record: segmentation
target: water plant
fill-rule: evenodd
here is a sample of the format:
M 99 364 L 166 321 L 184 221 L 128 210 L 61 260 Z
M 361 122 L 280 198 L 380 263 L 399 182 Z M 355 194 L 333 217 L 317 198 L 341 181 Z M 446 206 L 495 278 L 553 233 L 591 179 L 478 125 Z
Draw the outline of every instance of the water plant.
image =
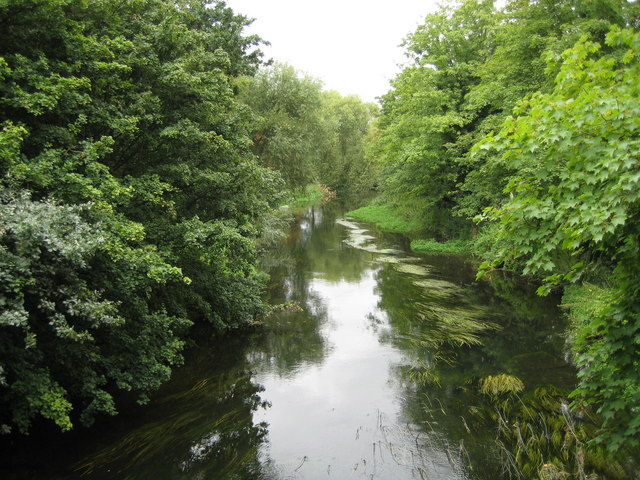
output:
M 618 479 L 629 478 L 620 457 L 607 452 L 605 448 L 590 441 L 594 437 L 600 421 L 592 412 L 584 411 L 577 415 L 569 410 L 567 396 L 555 386 L 542 386 L 526 392 L 524 383 L 517 377 L 502 373 L 480 379 L 478 390 L 484 398 L 489 400 L 488 408 L 472 408 L 473 415 L 482 417 L 496 429 L 496 442 L 501 458 L 504 478 L 552 480 L 577 480 Z

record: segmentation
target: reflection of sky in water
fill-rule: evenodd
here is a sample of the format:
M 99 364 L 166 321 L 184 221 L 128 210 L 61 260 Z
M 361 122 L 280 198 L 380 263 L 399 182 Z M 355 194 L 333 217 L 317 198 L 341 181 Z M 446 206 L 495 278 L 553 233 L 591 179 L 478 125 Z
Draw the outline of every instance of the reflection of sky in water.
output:
M 387 327 L 385 314 L 377 308 L 380 299 L 376 291 L 375 269 L 364 271 L 360 282 L 331 282 L 316 278 L 310 281 L 309 289 L 326 304 L 327 318 L 321 329 L 328 351 L 323 363 L 306 365 L 293 376 L 283 378 L 278 371 L 264 371 L 256 376 L 255 381 L 264 386 L 263 399 L 271 403 L 271 407 L 254 414 L 254 422 L 268 422 L 268 444 L 263 447 L 262 457 L 278 469 L 282 478 L 357 478 L 402 479 L 421 478 L 421 468 L 424 478 L 456 478 L 444 452 L 429 451 L 416 426 L 402 423 L 402 392 L 406 390 L 395 375 L 395 367 L 403 363 L 403 354 L 393 346 L 379 343 L 379 330 Z M 382 324 L 372 325 L 372 315 Z
M 214 339 L 189 352 L 188 360 L 150 404 L 128 415 L 120 415 L 87 433 L 85 441 L 50 444 L 22 462 L 25 470 L 0 471 L 1 478 L 76 479 L 81 472 L 93 480 L 128 478 L 139 480 L 182 478 L 216 480 L 301 480 L 362 478 L 384 480 L 425 479 L 455 479 L 494 480 L 498 475 L 490 452 L 495 438 L 494 425 L 474 424 L 469 408 L 483 407 L 473 392 L 478 378 L 504 372 L 513 373 L 531 386 L 548 383 L 572 385 L 576 374 L 561 361 L 563 325 L 552 306 L 508 277 L 497 277 L 489 284 L 469 285 L 474 275 L 460 258 L 414 258 L 397 249 L 397 238 L 372 233 L 352 221 L 337 225 L 319 209 L 311 209 L 303 214 L 285 243 L 270 260 L 273 275 L 270 290 L 274 304 L 290 299 L 304 306 L 304 311 L 276 315 L 250 337 L 235 335 Z M 498 323 L 500 328 L 482 336 L 482 345 L 475 348 L 455 348 L 455 363 L 432 361 L 439 343 L 470 330 L 477 318 Z M 408 367 L 417 365 L 438 374 L 439 385 L 414 383 Z M 460 470 L 461 458 L 468 475 Z
M 181 471 L 187 472 L 193 468 L 195 464 L 204 460 L 215 448 L 220 441 L 222 437 L 215 431 L 206 435 L 200 440 L 191 446 L 189 450 L 189 458 L 181 463 Z

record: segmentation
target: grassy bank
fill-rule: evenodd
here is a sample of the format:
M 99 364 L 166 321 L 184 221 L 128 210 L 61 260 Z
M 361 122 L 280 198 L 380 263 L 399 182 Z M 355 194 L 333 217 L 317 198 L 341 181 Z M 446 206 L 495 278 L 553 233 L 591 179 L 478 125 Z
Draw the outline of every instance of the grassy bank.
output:
M 367 206 L 346 213 L 346 215 L 351 218 L 360 221 L 374 223 L 378 229 L 386 232 L 399 233 L 415 239 L 411 241 L 411 249 L 417 253 L 440 255 L 459 255 L 468 254 L 472 251 L 470 242 L 463 240 L 453 240 L 445 242 L 441 242 L 431 239 L 418 239 L 423 227 L 417 219 L 408 219 L 400 213 L 394 205 L 388 204 L 377 204 Z
M 327 186 L 319 184 L 310 184 L 303 189 L 293 192 L 294 197 L 292 204 L 295 210 L 302 210 L 314 205 L 324 204 L 336 198 L 336 193 Z
M 420 229 L 420 225 L 418 221 L 404 218 L 398 211 L 395 206 L 388 204 L 383 204 L 379 205 L 370 205 L 351 211 L 346 214 L 349 217 L 359 221 L 374 223 L 376 227 L 383 231 L 408 235 L 415 235 Z
M 445 242 L 441 242 L 431 239 L 420 239 L 411 241 L 411 250 L 417 253 L 439 255 L 463 255 L 471 253 L 471 242 L 464 240 L 452 240 Z
M 293 192 L 294 198 L 292 202 L 292 206 L 296 209 L 303 209 L 310 206 L 318 204 L 323 198 L 323 194 L 320 190 L 317 185 L 307 185 L 304 189 L 298 190 Z

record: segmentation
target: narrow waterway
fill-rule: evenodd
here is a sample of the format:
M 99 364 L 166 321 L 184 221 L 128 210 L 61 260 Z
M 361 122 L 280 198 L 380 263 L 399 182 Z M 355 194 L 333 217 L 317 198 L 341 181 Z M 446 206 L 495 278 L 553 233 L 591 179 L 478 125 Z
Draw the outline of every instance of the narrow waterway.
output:
M 12 461 L 3 460 L 2 478 L 181 479 L 248 479 L 265 480 L 304 479 L 497 479 L 501 468 L 493 429 L 475 418 L 486 406 L 477 391 L 480 378 L 503 373 L 518 376 L 529 390 L 546 383 L 569 388 L 574 381 L 574 372 L 563 360 L 562 320 L 553 298 L 536 298 L 533 289 L 512 278 L 502 277 L 475 283 L 473 266 L 460 257 L 419 257 L 407 252 L 402 237 L 377 233 L 368 226 L 342 219 L 336 206 L 311 209 L 299 217 L 285 243 L 264 257 L 264 267 L 271 271 L 270 292 L 273 304 L 291 302 L 287 309 L 268 318 L 264 326 L 249 334 L 212 340 L 190 351 L 186 364 L 175 372 L 173 380 L 148 404 L 99 425 L 89 434 L 77 434 L 47 448 L 48 453 L 24 451 Z

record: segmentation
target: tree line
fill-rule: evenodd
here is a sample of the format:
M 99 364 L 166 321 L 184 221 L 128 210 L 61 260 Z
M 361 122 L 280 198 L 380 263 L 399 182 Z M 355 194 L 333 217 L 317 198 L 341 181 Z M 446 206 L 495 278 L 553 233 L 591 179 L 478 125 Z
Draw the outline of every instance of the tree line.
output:
M 499 8 L 490 0 L 450 1 L 409 35 L 404 44 L 409 63 L 392 82 L 390 91 L 382 97 L 382 107 L 368 150 L 369 159 L 378 165 L 381 176 L 378 203 L 393 208 L 397 215 L 418 223 L 417 235 L 434 237 L 439 240 L 470 239 L 476 254 L 484 260 L 479 273 L 488 277 L 497 270 L 510 270 L 537 277 L 541 281 L 540 294 L 564 288 L 564 303 L 572 319 L 571 341 L 578 372 L 578 385 L 571 398 L 577 415 L 596 410 L 601 426 L 596 442 L 604 443 L 611 452 L 640 446 L 640 282 L 640 239 L 638 230 L 640 209 L 640 81 L 640 5 L 622 0 L 509 0 Z
M 262 295 L 267 276 L 256 267 L 260 247 L 277 234 L 279 209 L 310 183 L 322 183 L 342 197 L 363 201 L 374 190 L 384 210 L 411 221 L 418 234 L 442 240 L 471 239 L 486 276 L 501 268 L 539 277 L 543 294 L 562 287 L 573 324 L 572 345 L 580 382 L 572 397 L 576 411 L 598 410 L 602 423 L 599 439 L 613 450 L 638 447 L 640 439 L 639 307 L 638 262 L 640 70 L 639 5 L 623 0 L 509 0 L 498 9 L 491 0 L 453 0 L 426 19 L 404 42 L 408 62 L 377 106 L 322 90 L 321 83 L 287 65 L 263 62 L 260 38 L 242 33 L 251 20 L 230 10 L 224 3 L 199 0 L 7 0 L 0 5 L 0 393 L 0 429 L 27 432 L 34 421 L 53 421 L 62 431 L 117 411 L 117 398 L 133 391 L 141 403 L 169 376 L 197 324 L 220 331 L 246 327 L 267 310 Z
M 140 402 L 170 376 L 172 367 L 179 364 L 194 325 L 203 325 L 220 332 L 250 325 L 266 310 L 263 292 L 267 276 L 256 267 L 259 248 L 272 235 L 279 208 L 308 183 L 322 183 L 344 194 L 350 178 L 359 183 L 357 162 L 364 163 L 364 140 L 375 108 L 356 99 L 322 91 L 321 84 L 284 65 L 266 66 L 259 49 L 262 39 L 242 33 L 251 20 L 230 10 L 223 2 L 210 3 L 203 0 L 10 0 L 0 3 L 0 341 L 0 430 L 27 433 L 35 421 L 54 422 L 63 432 L 78 424 L 90 425 L 97 415 L 116 414 L 119 400 L 131 391 Z

